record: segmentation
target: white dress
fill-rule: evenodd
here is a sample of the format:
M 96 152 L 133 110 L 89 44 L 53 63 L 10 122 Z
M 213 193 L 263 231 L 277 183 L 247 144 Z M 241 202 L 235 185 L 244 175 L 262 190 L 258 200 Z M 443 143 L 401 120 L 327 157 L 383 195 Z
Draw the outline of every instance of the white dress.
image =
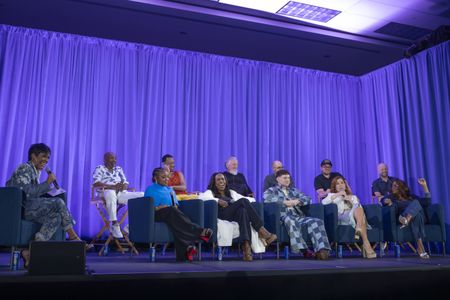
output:
M 232 245 L 232 239 L 239 237 L 239 226 L 237 222 L 232 222 L 225 220 L 218 219 L 217 234 L 217 240 L 218 246 L 224 247 Z M 252 238 L 251 248 L 254 253 L 265 253 L 265 247 L 263 243 L 259 237 L 257 232 L 252 227 L 251 230 L 252 235 L 251 240 Z M 215 198 L 211 190 L 207 190 L 204 192 L 199 194 L 197 198 L 204 201 L 211 200 L 217 201 L 220 199 Z M 230 190 L 231 198 L 236 201 L 242 198 L 245 198 L 249 200 L 249 202 L 256 202 L 254 198 L 250 197 L 245 197 L 241 195 L 233 190 Z
M 326 198 L 322 199 L 322 204 L 325 205 L 333 203 L 337 205 L 338 211 L 338 225 L 351 225 L 354 229 L 356 226 L 356 221 L 354 218 L 354 210 L 361 206 L 359 200 L 356 195 L 351 195 L 351 201 L 345 201 L 343 196 L 339 196 L 332 200 L 332 196 L 336 195 L 336 193 L 329 193 Z

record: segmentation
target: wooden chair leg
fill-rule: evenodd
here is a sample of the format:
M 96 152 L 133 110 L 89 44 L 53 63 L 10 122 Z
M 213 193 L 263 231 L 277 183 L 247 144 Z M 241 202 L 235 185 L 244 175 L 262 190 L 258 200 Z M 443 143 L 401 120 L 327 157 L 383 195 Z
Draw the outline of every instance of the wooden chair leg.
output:
M 130 248 L 130 252 L 131 254 L 134 253 L 137 255 L 139 255 L 139 253 L 137 249 L 135 247 L 133 243 L 129 240 L 128 235 L 124 234 L 124 238 L 127 244 Z
M 105 247 L 109 246 L 109 244 L 113 238 L 111 234 L 106 241 L 105 243 L 100 250 L 98 254 L 99 256 L 103 256 Z
M 114 238 L 114 241 L 119 251 L 123 254 L 125 253 L 125 251 L 121 245 L 121 244 L 118 239 Z
M 414 246 L 409 242 L 407 242 L 407 244 L 414 253 L 417 254 L 417 252 Z
M 374 249 L 375 251 L 378 246 L 379 244 L 377 241 L 372 247 L 373 251 Z
M 349 251 L 352 253 L 353 251 L 352 246 L 351 248 L 350 244 L 345 244 Z
M 106 217 L 106 216 L 103 211 L 102 206 L 101 206 L 98 204 L 96 204 L 96 208 L 99 213 L 104 224 L 102 228 L 101 229 L 91 241 L 89 244 L 92 245 L 99 240 L 99 239 L 108 228 L 109 231 L 109 222 Z

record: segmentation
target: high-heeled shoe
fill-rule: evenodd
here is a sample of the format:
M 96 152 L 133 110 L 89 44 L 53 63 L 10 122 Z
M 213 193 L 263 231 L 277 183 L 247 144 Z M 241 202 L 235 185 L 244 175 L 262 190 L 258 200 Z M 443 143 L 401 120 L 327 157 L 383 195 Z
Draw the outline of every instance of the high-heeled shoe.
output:
M 424 253 L 420 253 L 419 256 L 421 259 L 430 259 L 430 257 L 428 253 L 426 252 L 422 252 Z
M 249 241 L 245 240 L 242 245 L 243 255 L 243 260 L 246 261 L 252 261 L 253 259 L 252 255 L 251 248 Z
M 372 250 L 371 252 L 367 252 L 364 247 L 362 250 L 363 258 L 372 259 L 377 258 L 377 256 L 376 252 Z
M 201 236 L 200 234 L 200 240 L 201 238 L 204 242 L 208 243 L 213 233 L 213 230 L 208 228 L 205 228 L 202 234 Z
M 267 230 L 264 226 L 261 226 L 259 230 L 258 231 L 258 235 L 260 239 L 264 245 L 266 247 L 272 243 L 277 240 L 277 238 L 276 234 L 273 234 L 268 231 Z
M 401 215 L 399 217 L 399 221 L 402 225 L 401 224 L 400 229 L 402 229 L 408 226 L 409 224 L 409 222 L 407 218 Z
M 28 269 L 29 265 L 30 257 L 30 253 L 28 249 L 24 249 L 20 251 L 20 256 L 23 262 L 23 265 L 25 269 Z

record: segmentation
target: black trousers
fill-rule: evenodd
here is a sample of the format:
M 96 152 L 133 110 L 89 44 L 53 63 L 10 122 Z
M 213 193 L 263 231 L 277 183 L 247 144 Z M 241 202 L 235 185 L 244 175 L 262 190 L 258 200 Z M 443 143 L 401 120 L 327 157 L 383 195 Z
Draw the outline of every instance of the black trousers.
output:
M 251 242 L 251 226 L 257 231 L 263 226 L 262 221 L 256 210 L 254 208 L 246 198 L 242 198 L 234 202 L 229 203 L 229 204 L 226 208 L 219 207 L 218 218 L 224 220 L 237 222 L 239 225 L 239 243 L 247 240 Z
M 204 229 L 191 222 L 191 220 L 182 212 L 177 208 L 170 206 L 161 209 L 155 212 L 155 221 L 160 222 L 165 222 L 172 232 L 174 236 L 174 241 L 176 253 L 176 257 L 177 261 L 182 261 L 186 260 L 186 251 L 188 246 L 191 245 L 200 240 L 199 237 Z

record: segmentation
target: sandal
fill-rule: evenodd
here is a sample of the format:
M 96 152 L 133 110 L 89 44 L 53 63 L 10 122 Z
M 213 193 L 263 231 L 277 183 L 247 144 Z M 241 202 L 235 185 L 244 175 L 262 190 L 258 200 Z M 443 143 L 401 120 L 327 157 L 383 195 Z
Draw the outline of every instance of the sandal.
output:
M 408 226 L 409 224 L 408 219 L 405 217 L 401 215 L 399 217 L 399 221 L 402 225 L 401 224 L 400 229 L 402 229 Z
M 30 258 L 30 251 L 28 249 L 24 249 L 20 251 L 20 255 L 22 259 L 24 268 L 28 270 Z
M 378 257 L 377 256 L 377 255 L 375 251 L 374 252 L 372 248 L 370 252 L 368 252 L 363 246 L 362 252 L 363 258 L 373 259 Z
M 420 253 L 419 255 L 421 259 L 430 259 L 430 257 L 428 253 L 426 252 L 422 252 L 424 253 Z
M 93 248 L 95 247 L 93 246 L 95 245 L 91 244 L 86 243 L 85 246 L 85 250 L 87 251 Z M 77 238 L 69 239 L 69 241 L 76 241 L 83 242 L 85 241 L 81 240 L 78 236 Z

